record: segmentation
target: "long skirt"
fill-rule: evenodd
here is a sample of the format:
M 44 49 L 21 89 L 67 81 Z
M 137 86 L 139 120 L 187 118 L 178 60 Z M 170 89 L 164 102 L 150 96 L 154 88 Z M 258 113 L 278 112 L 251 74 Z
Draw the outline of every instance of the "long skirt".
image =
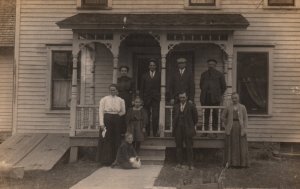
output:
M 242 136 L 241 135 L 241 127 L 239 123 L 239 121 L 234 121 L 230 135 L 226 135 L 225 142 L 225 164 L 227 163 L 232 167 L 247 167 L 249 166 L 248 153 L 248 148 L 247 139 L 246 135 Z

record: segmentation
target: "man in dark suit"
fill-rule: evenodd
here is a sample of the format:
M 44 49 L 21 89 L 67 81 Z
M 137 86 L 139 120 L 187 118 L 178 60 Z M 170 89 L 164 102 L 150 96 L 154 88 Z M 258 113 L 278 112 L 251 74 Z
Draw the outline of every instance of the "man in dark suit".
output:
M 208 66 L 208 70 L 204 72 L 201 74 L 200 85 L 201 92 L 200 97 L 200 101 L 202 106 L 220 106 L 224 92 L 226 91 L 226 84 L 224 75 L 220 71 L 216 70 L 217 61 L 213 59 L 209 59 L 207 62 Z M 213 113 L 213 121 L 212 126 L 213 130 L 217 130 L 218 118 L 218 110 L 214 108 Z M 208 130 L 209 122 L 210 110 L 206 108 L 205 113 L 205 130 Z M 216 137 L 216 134 L 212 136 Z
M 173 104 L 180 101 L 179 100 L 178 97 L 179 92 L 183 92 L 182 91 L 186 92 L 188 100 L 190 100 L 192 103 L 194 100 L 195 90 L 194 77 L 192 73 L 186 68 L 187 60 L 184 58 L 178 58 L 177 61 L 178 68 L 173 74 L 171 77 L 170 86 L 171 104 Z
M 173 113 L 174 111 L 173 118 L 173 135 L 175 138 L 176 148 L 177 168 L 182 168 L 183 158 L 183 143 L 185 143 L 186 149 L 187 158 L 189 169 L 192 170 L 193 168 L 193 138 L 196 134 L 196 132 L 195 128 L 198 121 L 198 115 L 197 110 L 194 104 L 188 101 L 187 100 L 187 96 L 185 92 L 181 92 L 178 97 L 179 97 L 179 103 L 176 103 L 173 108 Z
M 161 78 L 160 73 L 155 69 L 157 68 L 156 61 L 151 59 L 149 62 L 149 72 L 146 72 L 142 77 L 141 85 L 140 94 L 144 102 L 144 106 L 147 111 L 148 111 L 149 121 L 150 122 L 150 118 L 152 118 L 152 127 L 153 135 L 157 137 L 158 136 L 159 136 L 158 132 L 159 118 L 159 111 L 160 99 L 161 93 L 160 95 L 161 82 Z M 146 130 L 149 137 L 150 135 L 150 124 L 149 122 L 146 127 Z

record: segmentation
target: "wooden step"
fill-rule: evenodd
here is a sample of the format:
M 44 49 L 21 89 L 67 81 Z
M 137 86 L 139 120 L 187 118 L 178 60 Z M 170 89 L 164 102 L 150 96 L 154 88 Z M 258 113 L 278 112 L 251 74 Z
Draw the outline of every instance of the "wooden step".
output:
M 206 137 L 204 138 L 194 137 L 194 148 L 224 148 L 224 138 L 210 138 Z M 162 145 L 168 147 L 175 147 L 175 141 L 174 137 L 148 137 L 144 142 L 143 140 L 143 145 L 148 146 L 158 146 Z
M 161 165 L 164 163 L 165 157 L 165 151 L 166 147 L 164 146 L 159 146 L 149 145 L 151 146 L 146 145 L 142 145 L 139 153 L 140 158 L 141 156 L 142 164 L 153 165 Z
M 165 157 L 165 151 L 166 147 L 164 146 L 141 146 L 139 154 L 139 156 L 160 156 Z
M 142 164 L 143 165 L 163 165 L 164 163 L 165 157 L 163 156 L 140 156 Z

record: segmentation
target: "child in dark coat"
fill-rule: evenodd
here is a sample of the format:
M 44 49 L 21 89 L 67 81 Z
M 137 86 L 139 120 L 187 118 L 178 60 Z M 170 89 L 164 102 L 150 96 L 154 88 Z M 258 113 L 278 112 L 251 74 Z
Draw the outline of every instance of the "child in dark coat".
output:
M 132 134 L 133 136 L 133 145 L 137 153 L 139 153 L 140 147 L 141 142 L 144 141 L 144 136 L 146 125 L 148 122 L 148 116 L 146 111 L 143 107 L 141 98 L 137 96 L 138 97 L 135 97 L 133 104 L 135 105 L 130 109 L 129 109 L 126 115 L 126 118 L 127 132 Z
M 133 139 L 133 135 L 130 133 L 126 133 L 125 136 L 125 142 L 124 140 L 118 150 L 116 159 L 114 163 L 113 163 L 111 167 L 114 168 L 118 166 L 124 169 L 129 169 L 140 168 L 141 164 L 140 162 L 140 158 L 138 157 L 136 152 L 132 145 Z

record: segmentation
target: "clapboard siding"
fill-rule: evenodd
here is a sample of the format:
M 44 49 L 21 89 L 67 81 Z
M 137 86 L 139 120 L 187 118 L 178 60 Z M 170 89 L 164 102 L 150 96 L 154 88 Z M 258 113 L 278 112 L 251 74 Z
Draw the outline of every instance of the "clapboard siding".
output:
M 108 87 L 112 82 L 113 74 L 112 76 L 113 68 L 113 58 L 111 52 L 103 45 L 96 44 L 96 48 L 97 52 L 96 54 L 95 71 L 95 103 L 98 105 L 101 98 L 109 93 L 109 89 Z
M 13 89 L 13 55 L 14 51 L 12 47 L 0 47 L 0 132 L 11 132 L 12 128 L 12 119 L 13 119 L 12 115 Z
M 106 11 L 111 13 L 124 12 L 148 12 L 197 13 L 221 13 L 225 12 L 240 13 L 251 23 L 247 30 L 234 32 L 234 44 L 239 45 L 252 44 L 265 45 L 274 45 L 273 52 L 273 65 L 272 92 L 273 98 L 271 102 L 273 109 L 270 116 L 260 117 L 249 116 L 249 141 L 271 141 L 300 142 L 300 89 L 295 90 L 295 86 L 300 88 L 300 9 L 286 10 L 262 9 L 263 0 L 221 0 L 220 10 L 190 10 L 184 9 L 184 0 L 143 0 L 139 1 L 131 0 L 112 0 L 112 10 Z M 45 44 L 53 44 L 72 43 L 72 31 L 59 29 L 55 23 L 79 12 L 94 12 L 88 11 L 76 10 L 76 0 L 21 0 L 20 46 L 20 54 L 18 82 L 19 86 L 17 95 L 18 101 L 18 132 L 68 132 L 68 114 L 46 114 L 45 109 L 46 92 L 47 57 Z M 97 53 L 95 76 L 95 100 L 97 105 L 100 98 L 108 92 L 107 86 L 112 82 L 112 55 L 104 48 L 100 49 L 102 53 Z M 204 59 L 211 54 L 200 49 L 195 49 L 195 84 L 196 90 L 195 101 L 199 105 L 199 85 L 200 75 L 205 69 Z M 132 57 L 128 55 L 124 56 L 120 53 L 120 63 L 123 64 L 132 61 Z M 8 85 L 3 83 L 2 88 L 10 89 Z
M 55 23 L 67 17 L 74 15 L 76 11 L 76 5 L 74 0 L 65 1 L 37 1 L 21 0 L 20 14 L 21 14 L 20 22 L 19 39 L 20 44 L 18 70 L 17 115 L 17 132 L 21 132 L 28 133 L 32 132 L 55 133 L 68 132 L 69 114 L 57 114 L 49 113 L 46 108 L 47 92 L 47 79 L 48 68 L 46 44 L 72 44 L 72 31 L 68 30 L 60 30 Z

